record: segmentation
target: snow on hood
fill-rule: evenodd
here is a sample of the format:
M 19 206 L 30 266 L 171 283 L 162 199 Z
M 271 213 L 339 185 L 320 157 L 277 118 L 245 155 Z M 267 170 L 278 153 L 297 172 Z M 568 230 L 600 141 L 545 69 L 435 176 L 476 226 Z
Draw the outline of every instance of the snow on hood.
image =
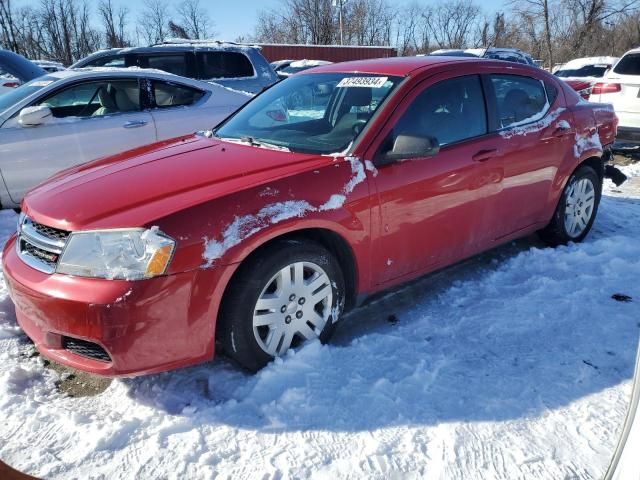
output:
M 215 239 L 204 238 L 205 245 L 203 255 L 206 267 L 212 266 L 216 259 L 220 258 L 231 248 L 239 244 L 248 238 L 270 226 L 292 218 L 303 218 L 307 213 L 339 209 L 343 206 L 348 195 L 354 190 L 357 185 L 366 179 L 365 169 L 361 159 L 354 157 L 345 157 L 344 161 L 348 161 L 351 165 L 352 175 L 341 191 L 331 195 L 325 202 L 318 206 L 314 206 L 303 200 L 293 200 L 268 204 L 256 213 L 237 217 L 223 230 L 221 238 Z

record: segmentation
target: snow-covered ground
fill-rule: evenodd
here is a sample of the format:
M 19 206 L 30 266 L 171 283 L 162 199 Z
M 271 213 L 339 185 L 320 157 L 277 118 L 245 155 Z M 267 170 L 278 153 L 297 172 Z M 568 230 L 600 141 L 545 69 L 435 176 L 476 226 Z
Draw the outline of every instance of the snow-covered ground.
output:
M 532 238 L 515 242 L 387 295 L 351 314 L 344 322 L 331 345 L 310 344 L 250 377 L 221 358 L 202 366 L 142 378 L 113 381 L 106 391 L 94 397 L 70 398 L 56 390 L 57 373 L 43 365 L 17 327 L 5 286 L 0 281 L 0 459 L 28 473 L 47 478 L 168 479 L 231 478 L 283 479 L 288 478 L 569 479 L 600 478 L 608 465 L 626 411 L 640 323 L 640 190 L 607 186 L 596 225 L 585 243 L 550 250 Z M 0 213 L 1 241 L 14 229 L 14 213 Z M 615 293 L 632 296 L 630 303 L 613 300 Z M 640 166 L 630 166 L 624 170 L 640 177 Z

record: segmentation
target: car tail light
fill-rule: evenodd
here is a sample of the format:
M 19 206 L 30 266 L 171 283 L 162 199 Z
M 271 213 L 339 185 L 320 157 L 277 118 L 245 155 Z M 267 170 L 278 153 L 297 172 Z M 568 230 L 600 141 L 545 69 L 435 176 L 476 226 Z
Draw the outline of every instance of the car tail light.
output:
M 17 88 L 20 84 L 17 82 L 9 81 L 11 82 L 3 82 L 2 85 L 3 87 L 10 88 Z
M 618 83 L 608 83 L 598 82 L 593 86 L 591 94 L 595 95 L 620 92 L 621 90 L 621 85 Z

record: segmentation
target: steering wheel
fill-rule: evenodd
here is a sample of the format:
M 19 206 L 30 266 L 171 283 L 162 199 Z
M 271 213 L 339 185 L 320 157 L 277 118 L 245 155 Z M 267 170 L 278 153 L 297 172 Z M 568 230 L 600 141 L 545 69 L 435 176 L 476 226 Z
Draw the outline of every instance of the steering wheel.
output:
M 355 136 L 356 136 L 361 132 L 365 125 L 366 125 L 367 121 L 363 119 L 358 119 L 360 120 L 356 120 L 352 126 L 352 130 Z

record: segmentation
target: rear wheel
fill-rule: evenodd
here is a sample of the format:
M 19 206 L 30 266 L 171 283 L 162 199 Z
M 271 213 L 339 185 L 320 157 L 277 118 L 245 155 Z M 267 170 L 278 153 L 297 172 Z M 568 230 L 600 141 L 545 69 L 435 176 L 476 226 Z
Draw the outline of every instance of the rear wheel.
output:
M 596 216 L 601 196 L 601 180 L 591 166 L 583 165 L 572 174 L 564 189 L 553 217 L 549 225 L 539 232 L 542 239 L 547 243 L 554 246 L 567 243 L 571 241 L 578 242 L 582 241 L 590 231 Z
M 318 338 L 323 342 L 327 341 L 333 332 L 344 303 L 344 280 L 338 264 L 332 254 L 320 245 L 313 242 L 289 240 L 271 245 L 243 265 L 228 289 L 222 306 L 219 333 L 225 352 L 248 370 L 257 371 L 274 358 L 283 354 L 307 340 Z

